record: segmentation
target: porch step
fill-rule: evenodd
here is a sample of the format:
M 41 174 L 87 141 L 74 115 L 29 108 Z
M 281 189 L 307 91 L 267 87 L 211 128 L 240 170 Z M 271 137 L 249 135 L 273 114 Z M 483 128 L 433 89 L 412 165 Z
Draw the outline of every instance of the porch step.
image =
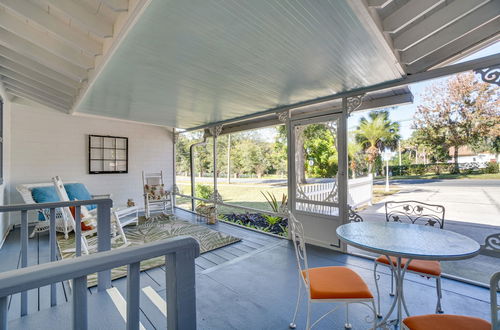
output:
M 108 330 L 115 329 L 124 329 L 126 322 L 126 301 L 117 288 L 111 288 L 104 292 L 96 292 L 89 294 L 87 299 L 88 313 L 88 329 L 104 329 Z M 54 307 L 42 310 L 13 320 L 9 322 L 9 329 L 44 329 L 59 330 L 71 328 L 72 320 L 72 302 L 67 302 Z M 166 312 L 166 301 L 151 287 L 149 286 L 142 289 L 143 296 L 148 298 L 148 304 L 153 304 L 157 309 L 153 312 L 158 314 L 158 310 L 164 315 Z M 140 329 L 152 328 L 151 323 L 145 327 L 141 322 Z

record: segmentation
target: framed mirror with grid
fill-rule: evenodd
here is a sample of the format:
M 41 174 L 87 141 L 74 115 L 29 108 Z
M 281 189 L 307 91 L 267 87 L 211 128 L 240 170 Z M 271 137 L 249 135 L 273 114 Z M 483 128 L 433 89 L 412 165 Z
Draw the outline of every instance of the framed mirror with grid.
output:
M 89 174 L 103 174 L 124 173 L 128 173 L 128 138 L 126 137 L 109 136 L 99 135 L 89 135 Z

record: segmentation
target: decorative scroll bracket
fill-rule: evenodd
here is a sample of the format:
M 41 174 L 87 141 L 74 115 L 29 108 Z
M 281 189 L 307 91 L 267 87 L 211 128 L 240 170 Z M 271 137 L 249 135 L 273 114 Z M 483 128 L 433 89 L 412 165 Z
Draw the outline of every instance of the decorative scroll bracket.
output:
M 475 73 L 480 74 L 482 80 L 487 83 L 494 84 L 500 86 L 500 65 L 496 65 L 491 67 L 480 69 L 474 70 Z
M 363 98 L 365 95 L 366 94 L 362 94 L 351 97 L 348 97 L 347 100 L 347 110 L 348 114 L 350 114 L 361 106 Z
M 286 111 L 277 112 L 278 120 L 283 123 L 286 123 L 289 118 L 289 112 L 288 110 L 284 110 Z
M 222 131 L 223 125 L 217 125 L 209 128 L 210 133 L 212 136 L 217 138 L 221 133 Z

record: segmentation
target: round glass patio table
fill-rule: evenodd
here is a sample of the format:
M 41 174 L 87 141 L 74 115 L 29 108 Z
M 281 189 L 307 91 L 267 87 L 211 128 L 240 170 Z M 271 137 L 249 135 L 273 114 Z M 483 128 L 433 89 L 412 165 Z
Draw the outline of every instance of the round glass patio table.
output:
M 459 260 L 473 257 L 479 253 L 480 245 L 470 238 L 460 234 L 446 230 L 428 226 L 393 222 L 355 222 L 339 226 L 336 231 L 337 235 L 342 242 L 364 250 L 384 255 L 390 260 L 389 256 L 396 257 L 397 264 L 389 263 L 394 274 L 396 285 L 395 298 L 388 312 L 378 325 L 379 327 L 391 324 L 398 325 L 401 330 L 402 316 L 402 307 L 406 306 L 403 293 L 403 282 L 407 267 L 413 259 L 442 261 L 449 260 Z M 395 320 L 388 321 L 390 316 L 397 306 L 397 316 Z M 403 257 L 408 259 L 404 267 L 401 267 Z

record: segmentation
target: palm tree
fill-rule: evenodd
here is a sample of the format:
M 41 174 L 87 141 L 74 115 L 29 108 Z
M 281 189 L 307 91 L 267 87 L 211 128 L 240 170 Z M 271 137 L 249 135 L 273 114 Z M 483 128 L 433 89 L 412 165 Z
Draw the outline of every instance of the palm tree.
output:
M 373 165 L 380 153 L 380 149 L 394 147 L 400 137 L 399 132 L 400 126 L 398 122 L 392 122 L 389 117 L 389 112 L 385 110 L 381 111 L 372 111 L 368 114 L 368 118 L 362 117 L 359 124 L 355 132 L 355 140 L 362 145 L 365 151 L 369 165 L 369 172 L 373 172 Z

